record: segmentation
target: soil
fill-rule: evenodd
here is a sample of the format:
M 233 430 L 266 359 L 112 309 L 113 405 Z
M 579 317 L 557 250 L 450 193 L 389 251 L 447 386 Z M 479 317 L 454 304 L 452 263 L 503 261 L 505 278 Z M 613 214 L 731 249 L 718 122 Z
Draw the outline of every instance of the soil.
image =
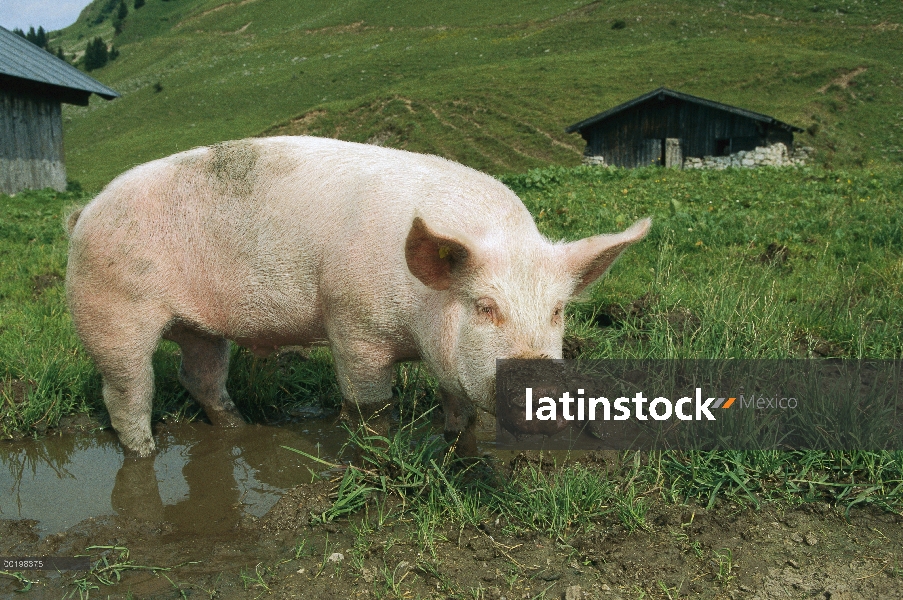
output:
M 83 572 L 22 572 L 21 576 L 34 582 L 28 594 L 15 593 L 28 584 L 7 575 L 0 577 L 0 598 L 44 598 L 79 597 L 79 585 L 93 597 L 176 598 L 414 598 L 551 599 L 728 598 L 732 599 L 813 598 L 827 600 L 903 598 L 903 516 L 871 508 L 852 510 L 847 519 L 841 509 L 816 502 L 788 508 L 770 504 L 756 510 L 721 502 L 709 511 L 699 506 L 668 504 L 651 494 L 647 530 L 626 531 L 615 516 L 595 523 L 592 530 L 572 533 L 565 539 L 551 539 L 543 534 L 507 535 L 504 517 L 473 527 L 450 527 L 434 533 L 431 544 L 424 543 L 416 523 L 392 518 L 380 528 L 376 509 L 351 520 L 317 524 L 311 517 L 327 509 L 335 483 L 322 480 L 290 489 L 262 518 L 244 515 L 226 527 L 208 524 L 201 513 L 188 525 L 121 515 L 88 519 L 68 529 L 42 538 L 34 520 L 0 520 L 0 555 L 8 557 L 91 554 L 92 562 L 106 557 L 108 586 Z M 128 559 L 119 551 L 95 547 L 128 547 Z M 358 535 L 368 524 L 374 531 Z M 131 568 L 115 567 L 130 560 Z
M 62 276 L 56 273 L 46 273 L 44 274 L 36 275 L 32 277 L 32 289 L 34 297 L 38 297 L 44 293 L 44 291 L 55 286 L 63 284 L 64 279 Z

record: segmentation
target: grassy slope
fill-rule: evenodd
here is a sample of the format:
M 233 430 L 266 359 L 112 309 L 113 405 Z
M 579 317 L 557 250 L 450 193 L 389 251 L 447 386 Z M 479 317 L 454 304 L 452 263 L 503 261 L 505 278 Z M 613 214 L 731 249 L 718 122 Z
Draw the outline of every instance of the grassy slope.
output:
M 800 140 L 821 150 L 820 161 L 839 166 L 903 160 L 903 84 L 898 57 L 903 53 L 903 8 L 898 3 L 826 2 L 814 11 L 811 2 L 656 2 L 598 2 L 555 0 L 539 3 L 466 1 L 453 3 L 409 2 L 395 6 L 369 1 L 335 3 L 312 0 L 170 0 L 150 0 L 141 10 L 132 10 L 122 34 L 114 40 L 123 53 L 118 60 L 92 74 L 124 95 L 111 103 L 94 99 L 89 107 L 65 108 L 69 176 L 95 191 L 130 166 L 200 144 L 267 133 L 310 133 L 440 154 L 492 173 L 516 172 L 551 163 L 577 165 L 584 143 L 577 135 L 563 134 L 564 126 L 661 85 L 763 112 L 804 127 L 818 126 L 814 137 L 805 133 Z M 96 34 L 112 40 L 110 20 L 91 26 L 105 0 L 97 0 L 78 21 L 51 40 L 71 53 Z M 830 84 L 858 67 L 867 67 L 848 87 Z M 615 20 L 625 20 L 624 30 L 610 27 Z

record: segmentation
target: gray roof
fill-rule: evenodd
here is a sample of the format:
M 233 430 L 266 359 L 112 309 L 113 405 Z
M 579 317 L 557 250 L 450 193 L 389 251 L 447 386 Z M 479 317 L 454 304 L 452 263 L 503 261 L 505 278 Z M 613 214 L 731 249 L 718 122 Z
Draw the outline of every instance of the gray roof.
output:
M 38 47 L 19 35 L 0 26 L 0 75 L 19 78 L 38 83 L 81 92 L 94 93 L 108 100 L 119 97 L 120 94 L 50 53 Z
M 721 110 L 773 125 L 793 132 L 803 132 L 801 128 L 785 123 L 767 115 L 716 102 L 665 88 L 661 87 L 650 92 L 570 126 L 564 130 L 568 133 L 578 131 L 595 124 L 625 110 L 654 98 L 664 99 L 665 96 L 688 102 L 694 103 Z

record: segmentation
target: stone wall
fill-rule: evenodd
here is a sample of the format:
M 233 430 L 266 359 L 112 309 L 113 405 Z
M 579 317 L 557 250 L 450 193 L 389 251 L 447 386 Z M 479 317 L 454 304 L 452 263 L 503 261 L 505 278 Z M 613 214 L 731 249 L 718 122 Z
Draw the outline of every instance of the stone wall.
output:
M 797 147 L 793 152 L 789 152 L 786 146 L 782 143 L 778 143 L 765 147 L 759 147 L 749 151 L 742 151 L 726 156 L 685 157 L 681 168 L 690 169 L 724 169 L 728 167 L 743 168 L 754 168 L 764 166 L 800 166 L 806 164 L 814 152 L 812 148 L 804 146 Z M 607 166 L 603 156 L 589 156 L 585 155 L 583 159 L 583 165 Z
M 582 163 L 583 165 L 598 166 L 607 166 L 605 160 L 603 156 L 594 156 L 584 155 Z
M 689 157 L 684 160 L 683 169 L 724 169 L 728 167 L 743 168 L 754 168 L 764 166 L 802 166 L 811 157 L 812 149 L 804 146 L 798 147 L 791 153 L 783 143 L 777 143 L 769 146 L 758 147 L 753 150 L 739 152 L 726 156 L 706 156 L 702 158 Z

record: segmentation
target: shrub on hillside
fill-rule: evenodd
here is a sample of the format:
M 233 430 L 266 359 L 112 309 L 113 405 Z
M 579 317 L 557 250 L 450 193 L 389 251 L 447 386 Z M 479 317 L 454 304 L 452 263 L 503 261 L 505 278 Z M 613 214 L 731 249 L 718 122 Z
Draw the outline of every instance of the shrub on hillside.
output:
M 116 13 L 113 19 L 113 23 L 115 34 L 117 35 L 121 33 L 123 27 L 124 21 L 128 14 L 128 9 L 126 5 L 124 0 L 120 0 L 120 2 Z
M 106 65 L 109 59 L 109 54 L 106 44 L 101 37 L 96 37 L 87 43 L 84 59 L 84 67 L 86 71 L 91 71 L 102 67 Z
M 94 20 L 94 25 L 99 25 L 116 9 L 118 4 L 120 0 L 107 0 L 101 7 L 97 16 Z

